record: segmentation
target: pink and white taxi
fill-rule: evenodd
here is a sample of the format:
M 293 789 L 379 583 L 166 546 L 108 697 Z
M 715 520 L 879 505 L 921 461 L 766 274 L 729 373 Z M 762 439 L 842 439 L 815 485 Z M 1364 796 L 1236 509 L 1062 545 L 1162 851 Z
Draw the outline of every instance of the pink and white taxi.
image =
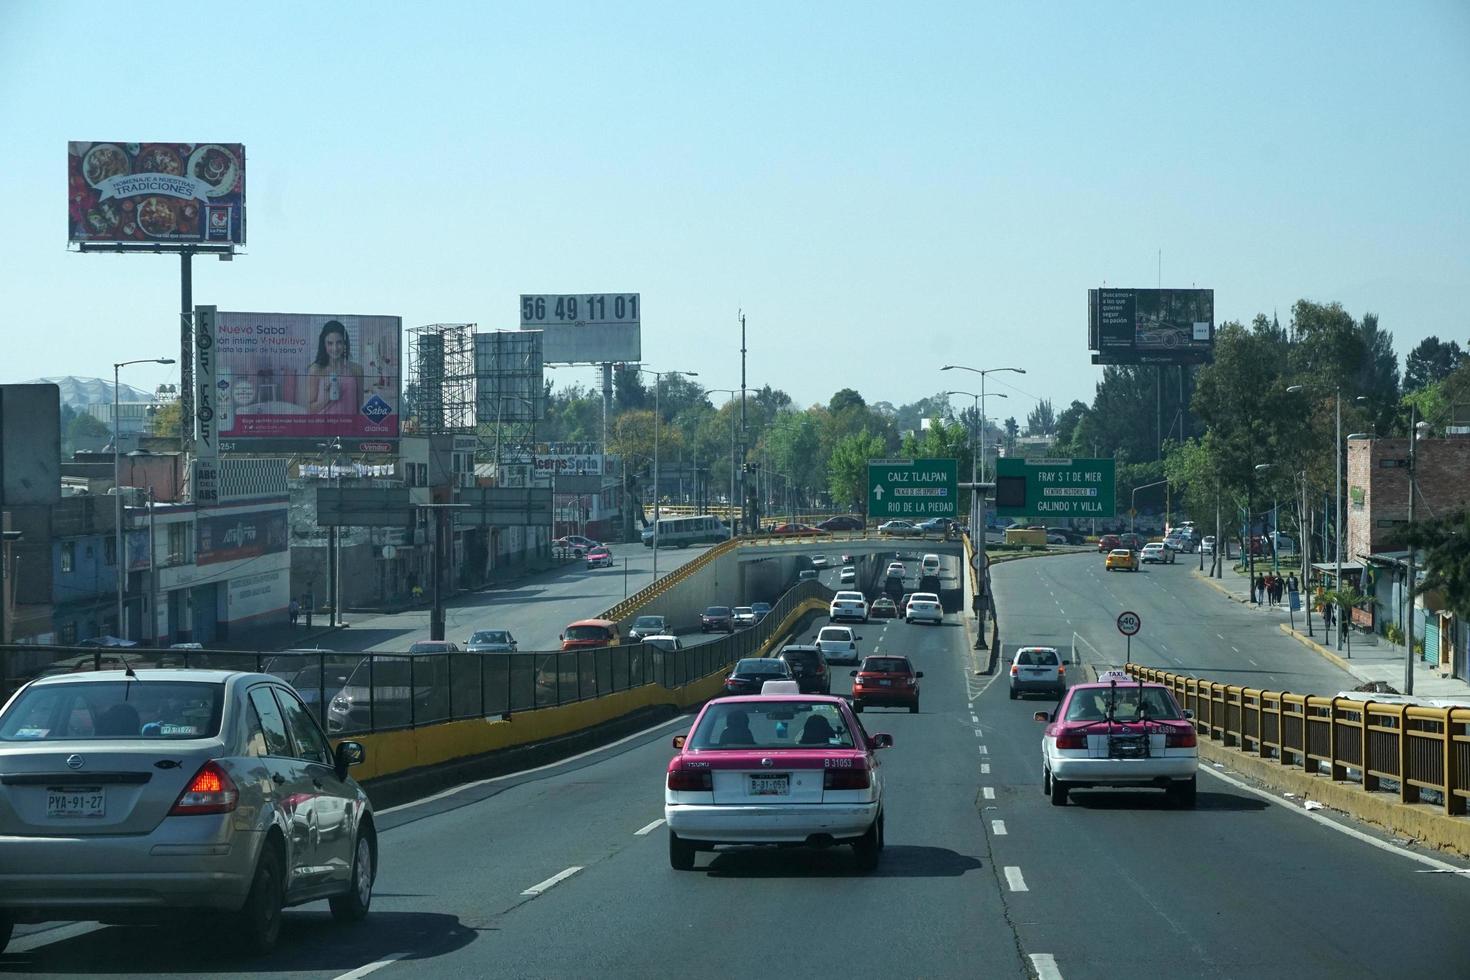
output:
M 667 768 L 665 806 L 671 867 L 680 870 L 692 870 L 698 850 L 712 850 L 716 844 L 764 844 L 823 847 L 850 843 L 862 871 L 874 870 L 884 843 L 883 777 L 876 751 L 894 744 L 889 734 L 869 735 L 843 697 L 798 694 L 795 682 L 768 681 L 761 695 L 721 698 L 705 704 L 688 734 L 674 737 L 675 756 Z
M 1119 670 L 1101 673 L 1098 683 L 1076 684 L 1069 688 L 1055 713 L 1036 712 L 1034 718 L 1047 724 L 1042 740 L 1043 788 L 1055 806 L 1065 805 L 1071 790 L 1089 787 L 1155 787 L 1164 789 L 1174 804 L 1187 809 L 1195 806 L 1198 763 L 1197 737 L 1188 712 L 1181 710 L 1166 686 L 1136 682 Z

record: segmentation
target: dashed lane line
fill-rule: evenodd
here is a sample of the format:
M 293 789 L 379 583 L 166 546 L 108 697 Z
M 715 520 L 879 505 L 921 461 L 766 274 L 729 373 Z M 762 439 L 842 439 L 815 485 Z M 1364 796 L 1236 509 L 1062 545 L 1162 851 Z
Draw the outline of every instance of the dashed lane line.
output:
M 635 836 L 646 836 L 664 823 L 664 818 L 660 818 L 635 831 Z
M 987 786 L 982 788 L 983 798 L 989 800 L 995 799 L 995 787 Z
M 1029 890 L 1024 879 L 1020 868 L 1016 866 L 1006 866 L 1004 869 L 1004 874 L 1011 892 L 1028 892 Z
M 389 965 L 410 955 L 407 951 L 388 955 L 379 960 L 370 963 L 334 978 L 334 980 L 359 980 Z
M 1062 974 L 1057 966 L 1054 954 L 1030 954 L 1029 959 L 1031 960 L 1032 968 L 1039 980 L 1062 980 Z
M 990 774 L 990 763 L 982 763 L 980 769 L 981 767 L 981 774 L 986 775 Z
M 548 890 L 582 870 L 582 866 L 572 866 L 535 885 L 521 892 L 521 896 L 537 897 L 543 894 Z
M 996 819 L 991 821 L 992 833 L 996 836 L 1003 836 L 1007 835 L 1007 830 L 1003 820 Z
M 988 755 L 988 748 L 984 745 L 978 746 L 978 750 L 981 755 Z

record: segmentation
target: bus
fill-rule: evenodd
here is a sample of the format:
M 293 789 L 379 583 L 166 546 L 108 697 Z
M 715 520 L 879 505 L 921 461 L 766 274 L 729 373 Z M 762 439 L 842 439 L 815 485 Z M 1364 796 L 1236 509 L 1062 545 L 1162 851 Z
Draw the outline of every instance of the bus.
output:
M 730 540 L 731 530 L 714 514 L 688 517 L 671 517 L 658 519 L 655 527 L 645 527 L 642 533 L 643 544 L 652 549 L 656 533 L 660 548 L 686 547 L 692 544 L 712 544 Z

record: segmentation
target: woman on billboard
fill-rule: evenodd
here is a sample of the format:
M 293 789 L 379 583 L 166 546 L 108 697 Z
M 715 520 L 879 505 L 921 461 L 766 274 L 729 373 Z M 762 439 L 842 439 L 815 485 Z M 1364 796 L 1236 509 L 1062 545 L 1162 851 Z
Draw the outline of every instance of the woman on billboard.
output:
M 339 320 L 329 320 L 323 326 L 319 336 L 318 353 L 308 372 L 308 414 L 354 414 L 361 406 L 363 372 L 361 366 L 351 361 L 351 348 L 346 328 Z

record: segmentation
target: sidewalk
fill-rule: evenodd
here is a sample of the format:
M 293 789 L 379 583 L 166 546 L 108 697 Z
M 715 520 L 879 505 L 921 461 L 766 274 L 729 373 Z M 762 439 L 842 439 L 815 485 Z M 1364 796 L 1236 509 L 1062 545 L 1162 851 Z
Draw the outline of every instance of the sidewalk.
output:
M 1264 603 L 1254 606 L 1250 603 L 1248 577 L 1227 567 L 1223 579 L 1213 579 L 1194 569 L 1192 574 L 1230 599 L 1253 609 L 1262 617 L 1277 622 L 1279 629 L 1365 684 L 1378 684 L 1385 693 L 1398 693 L 1403 687 L 1405 649 L 1388 643 L 1383 636 L 1351 631 L 1351 643 L 1345 640 L 1341 650 L 1335 649 L 1319 615 L 1313 614 L 1311 622 L 1313 635 L 1309 637 L 1304 609 L 1294 614 L 1295 628 L 1285 601 L 1273 607 Z M 1452 676 L 1442 675 L 1438 669 L 1416 659 L 1414 666 L 1414 696 L 1421 698 L 1450 698 L 1470 703 L 1470 683 Z

